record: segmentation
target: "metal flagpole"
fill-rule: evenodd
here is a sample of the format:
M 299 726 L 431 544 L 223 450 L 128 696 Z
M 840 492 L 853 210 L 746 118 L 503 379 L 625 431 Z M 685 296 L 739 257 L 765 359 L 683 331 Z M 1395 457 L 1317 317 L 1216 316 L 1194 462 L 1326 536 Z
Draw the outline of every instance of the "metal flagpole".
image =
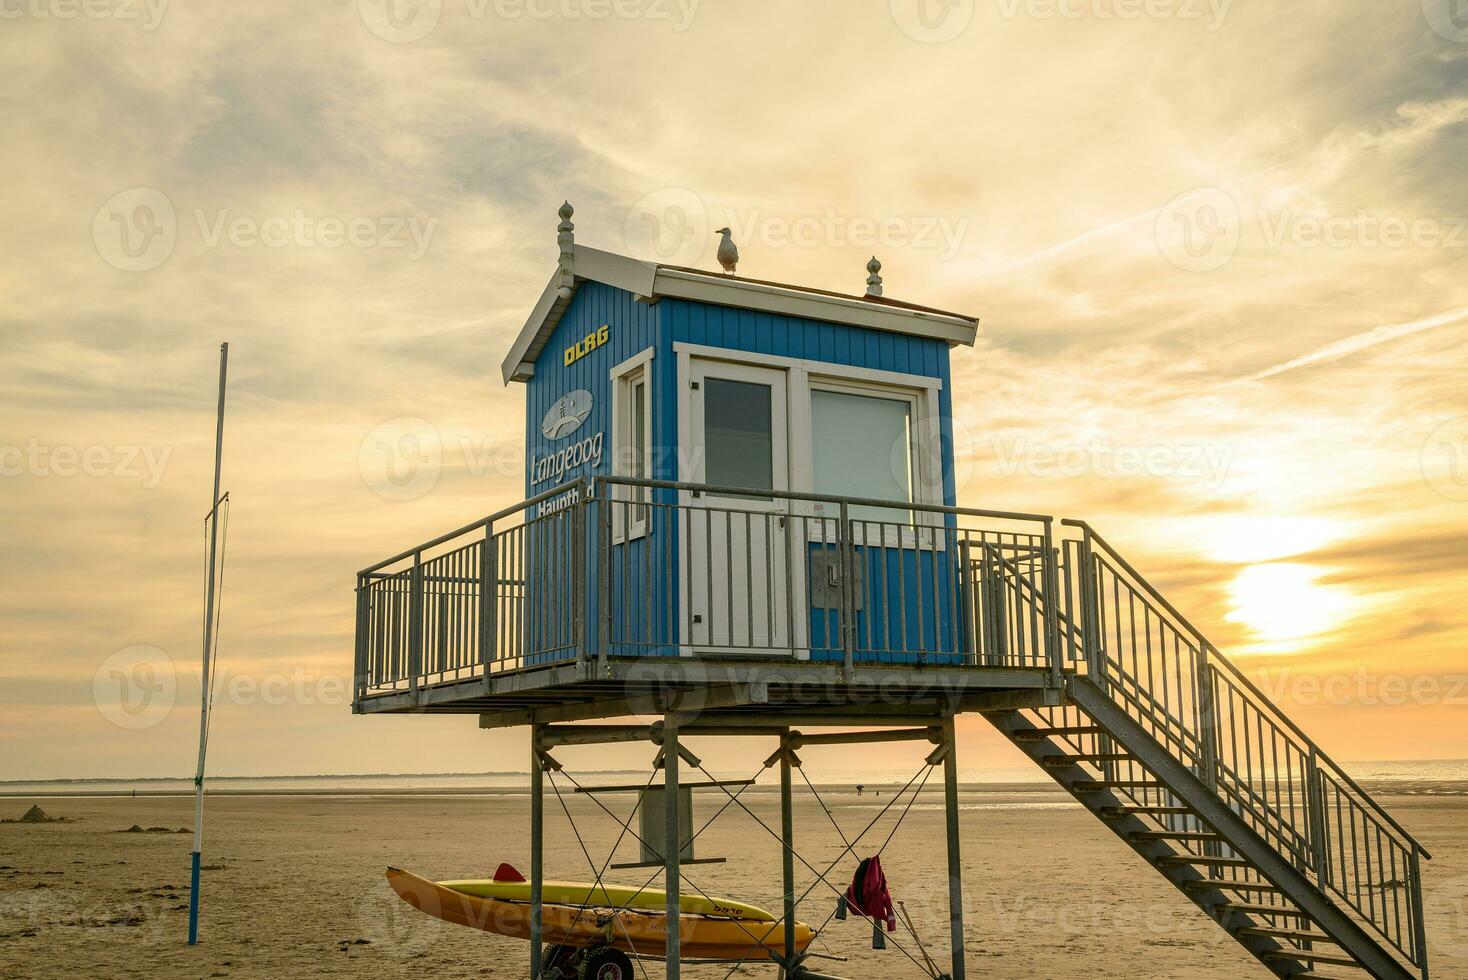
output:
M 188 945 L 197 945 L 200 892 L 203 804 L 205 761 L 210 705 L 210 682 L 218 539 L 218 525 L 228 346 L 227 342 L 221 344 L 213 489 L 209 514 L 210 528 L 201 681 L 200 737 L 195 782 L 195 806 L 191 868 Z

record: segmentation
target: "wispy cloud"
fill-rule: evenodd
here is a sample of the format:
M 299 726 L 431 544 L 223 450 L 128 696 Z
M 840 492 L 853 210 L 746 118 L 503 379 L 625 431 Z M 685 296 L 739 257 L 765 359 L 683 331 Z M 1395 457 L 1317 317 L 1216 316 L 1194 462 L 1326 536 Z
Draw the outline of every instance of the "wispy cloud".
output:
M 1345 338 L 1265 369 L 1245 379 L 1251 381 L 1264 379 L 1302 368 L 1335 361 L 1396 339 L 1440 327 L 1453 325 L 1468 319 L 1468 306 L 1408 322 L 1381 325 Z
M 198 639 L 199 512 L 209 487 L 217 341 L 232 341 L 225 484 L 236 494 L 224 652 L 236 672 L 351 671 L 351 570 L 517 499 L 524 475 L 494 467 L 500 452 L 520 461 L 523 394 L 493 381 L 497 363 L 554 264 L 556 206 L 573 201 L 579 242 L 624 251 L 637 199 L 678 188 L 737 226 L 835 214 L 843 229 L 900 215 L 963 224 L 956 253 L 884 243 L 741 241 L 751 275 L 859 291 L 873 251 L 883 260 L 888 295 L 982 314 L 986 343 L 954 354 L 954 412 L 966 426 L 964 504 L 1092 518 L 1216 638 L 1229 639 L 1227 569 L 1204 553 L 1209 519 L 1258 517 L 1258 536 L 1301 513 L 1322 515 L 1371 540 L 1397 531 L 1425 537 L 1462 516 L 1422 476 L 1420 417 L 1468 415 L 1468 348 L 1445 329 L 1468 320 L 1467 249 L 1272 246 L 1245 232 L 1227 264 L 1203 273 L 1171 265 L 1154 240 L 1164 207 L 1192 189 L 1226 190 L 1256 233 L 1259 212 L 1442 218 L 1468 213 L 1468 90 L 1459 49 L 1431 32 L 1416 4 L 1355 0 L 1233 5 L 1215 32 L 1153 19 L 1011 19 L 980 3 L 973 27 L 949 44 L 917 43 L 881 5 L 855 16 L 844 1 L 701 5 L 688 31 L 649 21 L 482 16 L 445 3 L 443 23 L 419 42 L 389 43 L 366 26 L 357 3 L 262 2 L 223 9 L 171 4 L 157 29 L 21 13 L 0 31 L 0 56 L 18 68 L 0 97 L 11 167 L 0 223 L 0 450 L 37 447 L 40 463 L 0 482 L 0 522 L 17 544 L 0 552 L 0 675 L 52 677 L 52 687 L 10 686 L 14 702 L 74 703 L 65 723 L 37 719 L 0 765 L 0 776 L 89 773 L 114 733 L 89 702 L 94 671 L 118 646 L 147 643 L 191 664 Z M 473 768 L 486 745 L 450 737 L 455 721 L 416 719 L 414 740 L 383 724 L 344 725 L 343 706 L 291 703 L 274 712 L 224 710 L 219 747 L 235 771 L 420 766 L 424 739 L 444 747 L 434 766 Z M 103 260 L 93 224 L 106 200 L 134 188 L 157 188 L 176 212 L 176 245 L 156 269 L 129 273 Z M 383 424 L 422 418 L 441 442 L 442 479 L 419 501 L 385 500 L 366 481 L 360 455 Z M 437 222 L 428 251 L 324 243 L 294 230 L 362 219 L 379 229 L 396 216 Z M 178 718 L 124 743 L 134 771 L 187 771 L 190 722 Z M 57 476 L 56 452 L 100 452 L 114 463 L 108 475 Z M 170 453 L 157 487 L 117 472 L 130 454 Z M 220 225 L 291 230 L 284 244 L 205 233 Z M 1452 595 L 1415 597 L 1425 621 L 1455 622 Z M 1217 384 L 1340 362 L 1291 384 Z M 1382 567 L 1365 553 L 1317 558 L 1343 575 Z M 1447 649 L 1426 633 L 1394 656 L 1421 663 Z M 1417 334 L 1369 359 L 1351 355 Z

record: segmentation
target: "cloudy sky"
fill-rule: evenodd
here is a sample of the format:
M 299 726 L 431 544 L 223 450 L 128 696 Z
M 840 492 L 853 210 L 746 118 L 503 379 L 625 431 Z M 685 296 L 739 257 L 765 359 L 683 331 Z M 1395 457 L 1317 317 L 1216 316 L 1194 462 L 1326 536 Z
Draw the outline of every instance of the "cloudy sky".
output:
M 16 0 L 0 4 L 6 187 L 0 198 L 0 735 L 0 778 L 189 774 L 194 750 L 200 613 L 218 342 L 232 342 L 225 486 L 232 492 L 220 662 L 235 685 L 216 710 L 210 769 L 239 774 L 520 769 L 524 733 L 479 734 L 471 718 L 358 718 L 347 712 L 354 570 L 520 497 L 521 390 L 498 384 L 498 363 L 554 265 L 556 206 L 573 201 L 579 242 L 710 268 L 709 228 L 734 227 L 749 275 L 859 292 L 868 255 L 881 255 L 888 295 L 981 315 L 980 345 L 954 353 L 963 504 L 1087 517 L 1342 759 L 1468 758 L 1468 13 L 1460 0 L 976 0 L 553 0 L 332 0 L 219 7 L 136 0 Z M 371 447 L 405 417 L 431 425 L 442 469 L 431 493 L 395 500 Z M 143 659 L 175 666 L 173 707 L 140 728 L 120 727 L 106 703 L 114 671 Z M 966 734 L 965 765 L 1012 764 L 979 723 Z

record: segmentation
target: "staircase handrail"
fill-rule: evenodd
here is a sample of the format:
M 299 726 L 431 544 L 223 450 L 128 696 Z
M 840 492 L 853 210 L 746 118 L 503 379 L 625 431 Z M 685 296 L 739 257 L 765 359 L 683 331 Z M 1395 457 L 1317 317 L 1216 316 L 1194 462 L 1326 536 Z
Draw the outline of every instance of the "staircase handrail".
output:
M 1062 519 L 1061 525 L 1079 529 L 1106 551 L 1110 559 L 1126 571 L 1136 584 L 1195 637 L 1201 648 L 1207 650 L 1210 664 L 1221 665 L 1229 675 L 1268 708 L 1275 717 L 1303 742 L 1317 760 L 1317 764 L 1327 766 L 1379 816 L 1424 858 L 1431 859 L 1431 853 L 1365 790 L 1226 656 L 1186 617 L 1182 614 L 1101 535 L 1086 520 Z

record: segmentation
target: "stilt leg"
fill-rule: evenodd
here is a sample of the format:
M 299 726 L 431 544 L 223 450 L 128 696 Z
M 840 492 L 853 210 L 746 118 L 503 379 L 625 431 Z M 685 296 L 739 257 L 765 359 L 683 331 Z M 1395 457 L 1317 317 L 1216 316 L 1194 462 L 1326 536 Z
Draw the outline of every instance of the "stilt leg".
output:
M 963 914 L 962 874 L 958 817 L 958 801 L 955 720 L 950 716 L 944 721 L 943 736 L 947 750 L 944 759 L 944 782 L 951 938 L 952 962 L 951 975 L 954 980 L 966 980 Z
M 541 973 L 543 922 L 542 890 L 543 880 L 543 792 L 544 775 L 539 754 L 540 726 L 532 725 L 531 730 L 531 831 L 530 880 L 531 884 L 530 903 L 530 967 L 532 980 L 539 980 Z
M 665 716 L 663 728 L 663 753 L 665 784 L 665 834 L 664 845 L 667 933 L 665 962 L 667 980 L 679 980 L 681 957 L 679 927 L 680 905 L 679 899 L 681 844 L 679 801 L 679 737 L 675 716 Z
M 795 912 L 792 787 L 792 769 L 789 746 L 783 745 L 785 751 L 781 759 L 780 770 L 781 822 L 782 844 L 783 922 L 785 927 L 784 940 L 784 956 L 787 965 L 794 960 L 795 952 L 795 933 L 793 928 Z M 782 976 L 789 977 L 788 965 L 782 972 Z

